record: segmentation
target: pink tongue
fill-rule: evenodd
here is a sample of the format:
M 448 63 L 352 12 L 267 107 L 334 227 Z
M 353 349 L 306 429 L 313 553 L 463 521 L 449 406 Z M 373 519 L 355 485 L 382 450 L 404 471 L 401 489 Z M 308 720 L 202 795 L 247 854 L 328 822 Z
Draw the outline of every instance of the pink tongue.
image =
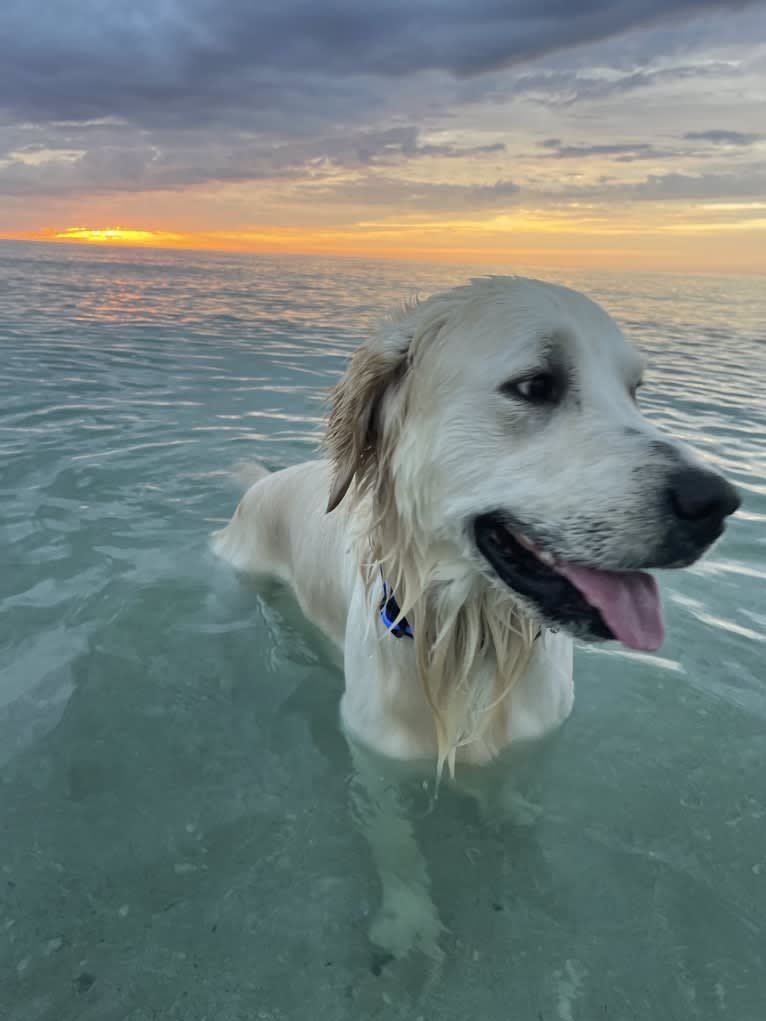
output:
M 653 652 L 661 646 L 664 636 L 664 629 L 661 603 L 655 579 L 645 572 L 607 572 L 561 562 L 556 564 L 556 570 L 570 581 L 582 594 L 590 605 L 598 609 L 607 625 L 618 639 L 629 648 Z

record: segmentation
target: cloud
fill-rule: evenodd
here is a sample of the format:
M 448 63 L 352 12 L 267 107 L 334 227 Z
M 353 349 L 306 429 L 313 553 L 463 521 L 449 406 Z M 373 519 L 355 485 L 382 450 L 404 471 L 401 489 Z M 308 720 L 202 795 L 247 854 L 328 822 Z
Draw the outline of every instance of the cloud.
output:
M 9 117 L 39 121 L 84 120 L 114 115 L 135 124 L 200 124 L 222 110 L 252 114 L 289 113 L 297 119 L 316 117 L 331 104 L 337 118 L 359 104 L 361 85 L 350 89 L 342 83 L 354 77 L 397 77 L 440 70 L 459 77 L 477 75 L 660 22 L 697 15 L 702 11 L 738 10 L 749 4 L 743 0 L 583 0 L 575 5 L 566 0 L 475 0 L 471 5 L 458 0 L 281 0 L 142 0 L 108 4 L 93 0 L 64 5 L 47 0 L 12 0 L 0 8 L 0 103 Z
M 766 172 L 762 168 L 726 173 L 706 173 L 696 175 L 673 172 L 660 175 L 649 175 L 643 182 L 627 187 L 623 186 L 622 191 L 630 197 L 653 200 L 708 200 L 757 198 L 761 200 L 766 192 Z
M 641 181 L 628 183 L 610 178 L 601 178 L 597 183 L 578 187 L 570 187 L 565 196 L 559 191 L 539 192 L 537 198 L 557 202 L 563 198 L 574 200 L 597 200 L 603 203 L 646 201 L 664 202 L 679 201 L 686 204 L 697 201 L 715 201 L 762 200 L 766 192 L 766 170 L 759 164 L 728 172 L 691 174 L 678 172 L 649 175 Z
M 625 163 L 648 160 L 671 159 L 684 155 L 686 151 L 678 142 L 661 146 L 648 142 L 617 142 L 586 144 L 581 143 L 567 144 L 557 137 L 540 141 L 539 145 L 544 151 L 543 158 L 550 159 L 584 161 L 595 156 Z M 708 142 L 708 146 L 704 148 L 696 147 L 693 154 L 697 158 L 704 158 L 716 154 L 716 149 L 722 146 L 749 147 L 759 140 L 759 134 L 719 129 L 684 132 L 681 141 Z
M 513 94 L 527 97 L 540 104 L 551 107 L 567 107 L 588 102 L 596 102 L 652 88 L 660 88 L 688 81 L 730 77 L 737 68 L 729 61 L 717 60 L 704 63 L 679 62 L 669 66 L 649 66 L 620 69 L 614 67 L 602 68 L 597 72 L 579 68 L 549 69 L 522 73 L 516 77 L 513 87 Z M 476 88 L 481 90 L 482 86 L 479 82 Z
M 698 141 L 706 141 L 718 145 L 741 146 L 749 146 L 758 140 L 760 136 L 754 133 L 749 133 L 723 129 L 712 129 L 708 130 L 687 132 L 684 136 L 685 140 Z
M 99 201 L 150 210 L 149 192 L 163 192 L 154 208 L 182 207 L 185 189 L 195 188 L 194 198 L 178 216 L 249 222 L 303 222 L 319 216 L 347 223 L 367 216 L 503 209 L 505 205 L 590 196 L 596 201 L 686 197 L 733 188 L 737 196 L 756 172 L 741 166 L 731 175 L 731 146 L 738 146 L 737 161 L 755 158 L 746 148 L 759 140 L 763 51 L 756 46 L 756 4 L 727 0 L 500 0 L 386 0 L 134 0 L 104 4 L 103 0 L 8 0 L 0 5 L 0 192 L 4 221 L 31 200 L 48 198 L 58 209 L 77 208 L 81 196 L 103 196 Z M 653 160 L 669 171 L 637 182 L 642 162 Z M 597 182 L 606 160 L 616 180 Z
M 749 147 L 761 140 L 762 136 L 756 133 L 724 129 L 707 129 L 686 132 L 660 146 L 647 141 L 599 142 L 590 144 L 582 143 L 566 143 L 560 138 L 545 138 L 537 144 L 545 151 L 541 156 L 548 159 L 584 161 L 592 157 L 602 157 L 618 162 L 630 162 L 680 157 L 692 153 L 695 158 L 704 158 L 716 155 L 718 147 Z M 707 142 L 707 146 L 687 147 L 682 143 L 689 142 Z
M 503 155 L 506 146 L 503 142 L 475 145 L 422 142 L 419 128 L 410 125 L 379 131 L 351 131 L 345 134 L 277 142 L 250 137 L 249 133 L 185 132 L 138 131 L 120 123 L 98 121 L 87 125 L 30 126 L 7 133 L 5 144 L 0 146 L 0 195 L 68 195 L 114 191 L 170 191 L 213 182 L 276 181 L 332 179 L 338 171 L 401 167 L 423 158 L 482 160 Z
M 471 212 L 478 209 L 499 212 L 514 206 L 522 190 L 518 184 L 508 179 L 499 179 L 490 184 L 480 183 L 456 184 L 445 182 L 435 182 L 383 175 L 372 175 L 349 181 L 329 181 L 305 188 L 306 197 L 312 196 L 315 202 L 330 203 L 348 211 L 351 220 L 363 209 L 396 209 L 399 214 L 415 215 L 440 213 Z
M 474 146 L 462 146 L 452 143 L 424 143 L 420 141 L 421 130 L 413 124 L 384 130 L 352 132 L 341 136 L 326 138 L 309 146 L 306 158 L 324 158 L 343 166 L 393 164 L 422 157 L 432 157 L 453 159 L 496 155 L 504 152 L 506 148 L 504 141 Z
M 566 145 L 558 138 L 545 139 L 540 143 L 541 147 L 547 150 L 546 158 L 583 160 L 593 156 L 612 157 L 621 162 L 629 162 L 657 158 L 665 153 L 650 143 L 607 143 L 586 145 L 582 144 Z

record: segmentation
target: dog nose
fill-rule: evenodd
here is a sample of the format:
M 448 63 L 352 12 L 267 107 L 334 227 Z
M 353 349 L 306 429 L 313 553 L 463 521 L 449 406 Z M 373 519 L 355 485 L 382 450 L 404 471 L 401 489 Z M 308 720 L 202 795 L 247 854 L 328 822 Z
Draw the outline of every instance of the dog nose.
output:
M 670 483 L 670 500 L 676 517 L 685 521 L 703 524 L 720 524 L 726 517 L 734 513 L 741 504 L 741 499 L 736 489 L 722 477 L 709 471 L 695 468 L 685 468 L 673 476 Z

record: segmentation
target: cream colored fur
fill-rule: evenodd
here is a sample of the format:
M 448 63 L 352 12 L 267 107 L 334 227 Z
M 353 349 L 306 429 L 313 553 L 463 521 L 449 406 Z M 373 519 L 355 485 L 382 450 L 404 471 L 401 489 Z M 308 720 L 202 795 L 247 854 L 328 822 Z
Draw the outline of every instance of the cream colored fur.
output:
M 340 710 L 354 759 L 354 817 L 370 843 L 382 883 L 382 908 L 371 928 L 371 938 L 397 957 L 416 947 L 438 959 L 441 924 L 430 896 L 427 870 L 395 785 L 386 780 L 377 758 L 420 760 L 453 771 L 457 762 L 485 764 L 507 745 L 549 734 L 567 718 L 573 706 L 572 638 L 543 627 L 535 612 L 488 568 L 472 541 L 469 524 L 474 516 L 502 506 L 522 514 L 543 534 L 553 536 L 560 556 L 614 570 L 641 559 L 665 526 L 657 516 L 655 489 L 664 483 L 668 462 L 692 457 L 644 420 L 632 397 L 643 363 L 606 313 L 581 294 L 537 281 L 502 278 L 477 281 L 402 310 L 359 347 L 333 393 L 323 459 L 271 473 L 259 470 L 229 524 L 214 536 L 214 550 L 240 570 L 277 577 L 292 587 L 304 613 L 332 640 L 342 657 L 346 684 Z M 534 370 L 550 355 L 555 344 L 576 379 L 576 395 L 547 419 L 505 399 L 500 384 Z M 392 637 L 378 618 L 385 576 L 414 632 L 414 640 Z M 514 798 L 508 791 L 501 798 L 504 813 Z
M 459 572 L 456 565 L 440 565 L 435 556 L 418 558 L 392 575 L 400 585 L 416 637 L 414 641 L 392 637 L 379 622 L 380 577 L 365 521 L 372 520 L 362 492 L 330 514 L 325 514 L 325 501 L 331 485 L 330 463 L 318 460 L 267 476 L 247 490 L 230 524 L 214 536 L 215 551 L 242 571 L 275 576 L 291 586 L 305 615 L 323 630 L 343 652 L 346 687 L 342 702 L 342 720 L 350 735 L 372 750 L 394 758 L 439 761 L 439 725 L 431 703 L 442 713 L 444 732 L 453 738 L 445 754 L 472 763 L 484 763 L 515 737 L 538 737 L 555 727 L 567 716 L 572 706 L 571 642 L 566 636 L 547 633 L 530 646 L 530 633 L 539 626 L 519 615 L 513 601 L 505 600 L 467 571 Z M 510 680 L 517 683 L 506 696 Z
M 480 282 L 404 309 L 359 348 L 333 394 L 326 443 L 329 460 L 307 463 L 262 478 L 248 490 L 229 525 L 214 540 L 217 552 L 242 570 L 275 575 L 293 587 L 304 613 L 343 649 L 346 684 L 341 713 L 348 732 L 369 747 L 390 757 L 431 759 L 454 769 L 456 760 L 484 763 L 515 738 L 539 736 L 561 724 L 573 704 L 571 639 L 544 630 L 507 588 L 492 581 L 433 512 L 444 484 L 427 461 L 434 430 L 453 429 L 452 459 L 461 457 L 461 438 L 454 423 L 437 421 L 438 400 L 460 385 L 460 358 L 481 358 L 482 311 L 515 291 L 527 307 L 529 287 L 546 296 L 543 284 L 513 280 Z M 415 641 L 393 638 L 380 624 L 381 570 L 414 629 Z M 478 314 L 480 329 L 468 348 L 449 350 L 450 337 L 473 326 Z M 509 328 L 503 343 L 514 346 L 513 328 Z

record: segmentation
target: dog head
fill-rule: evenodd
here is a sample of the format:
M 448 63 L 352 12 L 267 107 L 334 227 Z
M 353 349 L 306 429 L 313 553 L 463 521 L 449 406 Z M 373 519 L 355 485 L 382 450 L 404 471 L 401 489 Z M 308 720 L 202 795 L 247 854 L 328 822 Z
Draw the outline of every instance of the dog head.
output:
M 656 586 L 648 569 L 689 566 L 721 535 L 726 518 L 740 506 L 737 491 L 680 443 L 661 434 L 642 414 L 635 397 L 642 381 L 643 361 L 604 310 L 581 294 L 563 287 L 520 278 L 489 278 L 438 295 L 396 317 L 357 351 L 334 394 L 327 439 L 335 470 L 328 510 L 338 505 L 356 477 L 360 490 L 376 492 L 418 537 L 418 547 L 437 550 L 444 561 L 478 573 L 511 595 L 532 617 L 584 639 L 616 638 L 632 648 L 655 649 L 662 642 L 662 618 Z

